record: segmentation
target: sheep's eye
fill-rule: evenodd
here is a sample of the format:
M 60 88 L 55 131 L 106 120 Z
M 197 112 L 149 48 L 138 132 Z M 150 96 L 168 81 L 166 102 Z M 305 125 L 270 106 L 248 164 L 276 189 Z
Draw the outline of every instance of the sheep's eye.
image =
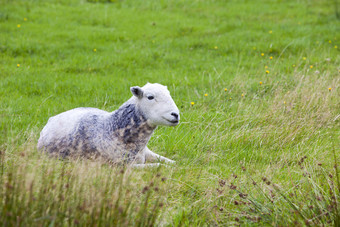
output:
M 149 100 L 153 100 L 154 98 L 154 96 L 149 96 L 147 97 Z

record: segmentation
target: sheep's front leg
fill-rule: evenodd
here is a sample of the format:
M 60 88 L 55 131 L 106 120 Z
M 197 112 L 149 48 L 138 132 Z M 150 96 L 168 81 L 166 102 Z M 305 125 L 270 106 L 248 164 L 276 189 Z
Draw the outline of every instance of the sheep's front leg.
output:
M 154 167 L 158 167 L 162 165 L 159 163 L 148 163 L 146 164 L 132 164 L 131 167 L 134 168 L 143 168 Z
M 159 162 L 163 161 L 167 163 L 174 163 L 176 162 L 172 160 L 157 154 L 153 152 L 146 147 L 145 146 L 144 153 L 146 162 L 147 161 L 159 161 Z

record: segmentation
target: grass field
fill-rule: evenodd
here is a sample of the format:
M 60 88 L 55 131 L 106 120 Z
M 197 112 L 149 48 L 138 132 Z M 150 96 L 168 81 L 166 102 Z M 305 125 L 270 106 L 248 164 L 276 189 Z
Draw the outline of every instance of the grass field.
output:
M 340 160 L 340 22 L 336 15 L 336 1 L 326 0 L 265 0 L 249 1 L 201 0 L 189 1 L 179 0 L 157 1 L 117 0 L 110 3 L 79 0 L 18 1 L 0 0 L 0 226 L 73 226 L 77 225 L 100 226 L 226 226 L 239 225 L 298 226 L 311 225 L 340 226 L 340 187 L 337 164 Z M 135 85 L 143 86 L 147 82 L 155 82 L 167 85 L 181 113 L 181 124 L 174 128 L 158 128 L 148 144 L 150 149 L 177 162 L 174 166 L 139 170 L 119 167 L 88 160 L 60 160 L 47 157 L 35 150 L 39 133 L 50 117 L 64 111 L 81 106 L 94 107 L 112 112 L 131 96 L 129 88 Z

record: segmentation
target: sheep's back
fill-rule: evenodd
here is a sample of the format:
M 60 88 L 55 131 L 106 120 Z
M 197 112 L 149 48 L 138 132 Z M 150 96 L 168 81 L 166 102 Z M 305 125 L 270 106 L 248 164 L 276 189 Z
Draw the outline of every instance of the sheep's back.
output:
M 64 156 L 66 156 L 74 152 L 96 152 L 97 146 L 93 143 L 103 134 L 104 120 L 109 114 L 108 112 L 94 108 L 77 108 L 59 114 L 50 118 L 48 122 L 41 132 L 38 144 L 38 150 L 45 150 L 52 153 L 58 153 Z

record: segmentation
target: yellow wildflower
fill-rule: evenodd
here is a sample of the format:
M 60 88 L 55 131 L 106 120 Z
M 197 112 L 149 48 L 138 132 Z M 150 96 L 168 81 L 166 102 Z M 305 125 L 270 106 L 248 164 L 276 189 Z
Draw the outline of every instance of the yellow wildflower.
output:
M 261 53 L 261 56 L 264 56 L 264 53 Z
M 270 73 L 267 69 L 266 72 L 266 74 L 269 74 Z
M 265 66 L 265 69 L 268 69 L 268 66 Z
M 209 95 L 207 93 L 203 95 L 206 97 Z
M 214 49 L 218 49 L 217 45 L 216 47 L 215 45 Z
M 244 97 L 244 94 L 240 95 L 243 97 Z
M 19 24 L 16 26 L 19 28 L 22 26 Z
M 20 64 L 17 64 L 17 67 L 20 67 Z
M 313 66 L 313 65 L 311 65 L 310 67 L 312 70 Z
M 272 30 L 271 31 L 270 29 L 269 34 L 272 34 Z
M 293 63 L 292 67 L 296 67 L 295 63 L 294 65 Z
M 195 103 L 193 102 L 189 103 L 193 106 Z
M 335 45 L 334 48 L 337 49 L 337 45 Z
M 272 58 L 274 57 L 270 56 L 270 60 L 274 59 Z
M 229 89 L 225 88 L 224 91 L 227 91 Z
M 262 81 L 260 81 L 259 84 L 262 85 Z
M 229 99 L 230 100 L 232 100 L 231 96 Z
M 330 45 L 332 42 L 330 39 L 329 41 Z
M 308 58 L 304 57 L 303 56 L 303 60 L 306 60 Z
M 284 106 L 286 103 L 286 101 L 284 101 Z
M 95 49 L 97 48 L 93 49 L 94 52 L 98 51 Z
M 24 21 L 27 21 L 27 18 L 24 18 Z
M 330 87 L 327 89 L 330 91 L 333 89 Z

